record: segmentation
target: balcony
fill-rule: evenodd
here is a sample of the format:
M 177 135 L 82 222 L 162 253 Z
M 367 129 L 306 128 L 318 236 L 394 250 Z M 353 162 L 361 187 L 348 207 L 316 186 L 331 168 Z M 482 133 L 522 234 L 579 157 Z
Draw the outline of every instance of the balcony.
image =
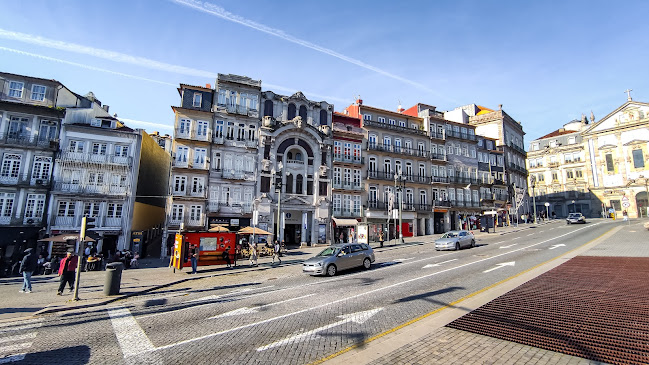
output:
M 257 148 L 258 146 L 258 141 L 256 140 L 246 140 L 244 143 L 246 148 Z
M 168 224 L 169 222 L 169 226 L 176 227 L 180 226 L 182 222 L 184 224 L 184 228 L 189 229 L 197 230 L 198 229 L 205 229 L 205 220 L 202 213 L 200 217 L 192 217 L 188 216 L 182 217 L 169 217 Z
M 559 167 L 560 163 L 558 162 L 549 162 L 546 166 L 550 168 Z M 542 167 L 542 165 L 539 165 L 539 167 Z
M 369 179 L 373 179 L 389 181 L 394 181 L 394 173 L 387 173 L 375 171 L 368 170 L 367 177 Z
M 444 176 L 432 176 L 431 179 L 432 183 L 449 183 L 449 181 L 448 177 Z
M 246 180 L 255 179 L 253 171 L 241 171 L 229 169 L 230 170 L 226 169 L 227 170 L 222 170 L 222 179 L 237 180 Z
M 290 159 L 286 159 L 285 163 L 287 164 L 285 165 L 291 166 L 291 165 L 300 167 L 304 165 L 306 163 L 302 160 Z
M 207 208 L 208 212 L 218 212 L 220 209 L 220 205 L 218 201 L 209 201 L 207 204 Z
M 511 148 L 520 153 L 520 154 L 527 155 L 526 151 L 521 147 L 514 144 L 510 142 L 507 146 Z
M 345 217 L 355 218 L 359 218 L 362 216 L 361 215 L 360 211 L 356 212 L 354 212 L 347 210 L 334 209 L 332 214 L 338 218 Z
M 76 228 L 80 228 L 81 222 L 81 217 L 73 216 L 54 216 L 53 219 L 53 226 L 58 227 L 65 227 L 69 229 L 71 228 L 76 229 Z
M 37 147 L 52 150 L 54 151 L 58 149 L 59 145 L 59 138 L 49 138 L 47 137 L 41 138 L 35 135 L 30 135 L 19 133 L 0 133 L 0 144 L 12 145 L 22 147 Z
M 203 187 L 199 187 L 195 189 L 191 189 L 190 193 L 189 191 L 189 196 L 191 197 L 206 198 L 206 191 Z
M 391 152 L 394 150 L 393 149 L 392 145 L 387 145 L 376 143 L 368 143 L 367 148 L 368 150 L 375 151 L 387 152 Z
M 461 133 L 462 132 L 452 131 L 448 131 L 447 129 L 446 135 L 447 139 L 449 137 L 471 141 L 476 141 L 476 137 L 475 134 Z
M 24 225 L 28 225 L 41 226 L 42 221 L 43 221 L 42 217 L 24 217 L 22 220 L 22 224 Z
M 186 168 L 190 167 L 190 163 L 186 160 L 180 159 L 181 160 L 175 159 L 173 161 L 173 167 L 182 168 Z
M 351 190 L 356 191 L 362 191 L 363 189 L 362 185 L 354 185 L 350 183 L 349 184 L 339 183 L 335 183 L 335 181 L 332 185 L 332 188 L 335 189 Z
M 213 142 L 215 144 L 220 144 L 220 145 L 224 144 L 225 140 L 226 139 L 222 136 L 224 135 L 219 135 L 214 137 Z
M 526 175 L 527 174 L 527 170 L 522 166 L 516 165 L 518 164 L 509 163 L 508 166 L 511 169 L 519 172 Z M 548 167 L 553 167 L 551 166 L 550 166 Z M 557 165 L 558 167 L 558 164 Z
M 383 202 L 376 200 L 378 201 L 369 201 L 367 202 L 368 206 L 368 209 L 375 210 L 386 210 L 387 208 L 387 204 Z
M 64 193 L 88 195 L 99 195 L 122 196 L 127 195 L 128 191 L 127 187 L 123 186 L 109 185 L 91 185 L 59 181 L 55 181 L 54 184 L 53 190 L 57 192 Z
M 440 153 L 435 153 L 431 152 L 429 155 L 430 159 L 433 160 L 442 161 L 446 161 L 446 154 Z
M 432 138 L 441 140 L 445 140 L 445 134 L 446 133 L 442 132 L 431 131 L 430 133 L 429 131 L 429 136 Z
M 200 162 L 194 161 L 191 165 L 192 168 L 197 169 L 205 170 L 209 169 L 210 166 L 208 162 L 206 161 L 202 161 Z
M 333 162 L 340 162 L 353 164 L 357 164 L 361 165 L 364 164 L 364 159 L 363 157 L 348 155 L 338 154 L 334 154 L 333 157 Z
M 105 217 L 102 227 L 120 227 L 121 229 L 122 223 L 122 218 L 109 217 Z
M 426 136 L 427 132 L 423 130 L 392 125 L 384 123 L 380 123 L 376 121 L 366 120 L 362 120 L 363 127 L 374 127 L 396 131 L 400 133 L 406 133 L 419 135 Z
M 473 177 L 467 177 L 453 176 L 449 176 L 448 178 L 450 183 L 463 184 L 476 184 L 478 183 L 478 179 Z
M 423 204 L 419 203 L 421 204 L 415 204 L 415 211 L 420 212 L 431 212 L 432 210 L 432 206 L 427 204 Z
M 433 208 L 436 207 L 451 207 L 451 201 L 447 200 L 433 200 Z
M 38 178 L 37 176 L 30 177 L 28 173 L 12 176 L 0 176 L 0 185 L 19 186 L 28 186 L 48 188 L 50 182 L 49 177 Z
M 60 154 L 59 160 L 63 162 L 69 161 L 82 162 L 94 163 L 103 164 L 113 164 L 127 166 L 132 166 L 132 157 L 128 156 L 121 156 L 94 154 L 81 152 L 67 151 L 62 151 Z

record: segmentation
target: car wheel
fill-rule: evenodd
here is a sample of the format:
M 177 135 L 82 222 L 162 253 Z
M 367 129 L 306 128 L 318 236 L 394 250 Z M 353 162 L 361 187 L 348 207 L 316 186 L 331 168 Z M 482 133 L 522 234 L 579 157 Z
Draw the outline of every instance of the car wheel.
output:
M 328 266 L 326 272 L 328 276 L 335 276 L 337 272 L 337 267 L 334 265 L 332 264 Z
M 568 221 L 567 224 L 568 225 L 572 224 Z
M 367 270 L 369 270 L 371 266 L 371 262 L 369 258 L 365 258 L 363 262 L 363 267 Z
M 469 247 L 474 248 L 475 246 L 475 240 L 471 240 L 471 246 Z
M 455 249 L 456 251 L 460 250 L 460 245 L 458 241 L 455 245 Z

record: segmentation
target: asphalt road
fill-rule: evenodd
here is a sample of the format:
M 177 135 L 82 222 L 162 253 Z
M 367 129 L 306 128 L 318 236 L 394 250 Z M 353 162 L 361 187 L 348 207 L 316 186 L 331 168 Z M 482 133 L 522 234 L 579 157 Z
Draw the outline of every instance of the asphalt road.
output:
M 79 312 L 45 316 L 31 320 L 0 324 L 0 364 L 16 360 L 22 363 L 171 364 L 245 363 L 302 364 L 311 363 L 433 311 L 556 257 L 598 237 L 618 223 L 602 221 L 585 225 L 568 225 L 558 222 L 506 235 L 482 236 L 474 249 L 436 252 L 431 240 L 376 250 L 377 261 L 370 270 L 355 270 L 341 273 L 333 278 L 313 277 L 302 274 L 300 264 L 193 281 L 122 301 L 117 305 Z

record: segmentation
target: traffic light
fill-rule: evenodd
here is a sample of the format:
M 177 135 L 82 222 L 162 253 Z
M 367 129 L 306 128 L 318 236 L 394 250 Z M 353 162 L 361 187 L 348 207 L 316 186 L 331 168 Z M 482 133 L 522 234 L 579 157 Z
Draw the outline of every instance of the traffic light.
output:
M 95 228 L 96 226 L 96 218 L 94 217 L 86 217 L 86 230 L 88 229 Z

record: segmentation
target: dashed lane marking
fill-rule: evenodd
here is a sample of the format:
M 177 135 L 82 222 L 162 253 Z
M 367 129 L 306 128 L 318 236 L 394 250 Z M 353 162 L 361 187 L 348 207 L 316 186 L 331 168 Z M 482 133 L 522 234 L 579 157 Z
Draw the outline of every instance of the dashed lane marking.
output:
M 125 358 L 131 356 L 140 354 L 154 349 L 153 345 L 142 329 L 127 308 L 120 308 L 110 310 L 109 314 L 113 328 L 122 352 Z

